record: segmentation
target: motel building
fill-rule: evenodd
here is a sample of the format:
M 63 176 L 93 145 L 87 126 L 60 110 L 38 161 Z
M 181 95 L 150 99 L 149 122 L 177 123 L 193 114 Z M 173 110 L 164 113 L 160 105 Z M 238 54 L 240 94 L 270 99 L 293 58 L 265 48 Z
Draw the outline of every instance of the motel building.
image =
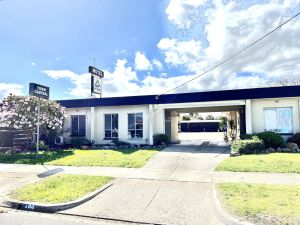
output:
M 273 131 L 281 134 L 285 137 L 300 131 L 300 86 L 286 86 L 284 87 L 277 87 L 242 89 L 201 92 L 170 94 L 160 96 L 152 95 L 120 97 L 97 98 L 64 100 L 58 102 L 66 108 L 67 116 L 64 129 L 64 137 L 67 142 L 73 137 L 83 137 L 89 140 L 93 140 L 97 144 L 105 144 L 115 140 L 125 141 L 134 144 L 153 144 L 153 134 L 167 134 L 172 142 L 178 142 L 178 125 L 180 113 L 203 112 L 226 112 L 228 116 L 236 122 L 238 135 L 246 133 L 249 134 L 266 131 Z

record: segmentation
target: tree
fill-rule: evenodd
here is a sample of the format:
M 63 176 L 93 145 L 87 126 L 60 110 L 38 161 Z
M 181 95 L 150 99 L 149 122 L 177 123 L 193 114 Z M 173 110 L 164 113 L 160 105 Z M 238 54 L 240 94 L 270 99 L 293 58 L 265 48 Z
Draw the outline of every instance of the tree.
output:
M 223 132 L 224 136 L 224 140 L 228 140 L 227 131 L 227 125 L 228 121 L 227 117 L 224 117 L 224 116 L 220 118 L 219 127 L 219 129 Z
M 203 116 L 202 115 L 198 115 L 198 119 L 201 120 L 203 120 Z
M 214 120 L 214 116 L 209 114 L 209 115 L 206 116 L 206 120 Z
M 188 121 L 192 119 L 188 116 L 188 115 L 184 115 L 182 119 L 185 121 Z
M 228 119 L 228 123 L 230 131 L 230 136 L 232 140 L 235 140 L 236 136 L 237 129 L 236 131 L 237 126 L 235 120 L 231 120 L 233 119 L 229 120 Z
M 10 95 L 2 101 L 0 105 L 0 124 L 5 127 L 14 128 L 14 129 L 23 130 L 26 135 L 27 139 L 27 147 L 31 146 L 30 145 L 30 140 L 33 140 L 36 131 L 37 119 L 37 109 L 39 98 L 32 96 L 20 96 Z M 65 116 L 65 111 L 63 107 L 55 101 L 49 100 L 40 99 L 40 132 L 45 134 L 50 132 L 57 132 L 62 129 Z

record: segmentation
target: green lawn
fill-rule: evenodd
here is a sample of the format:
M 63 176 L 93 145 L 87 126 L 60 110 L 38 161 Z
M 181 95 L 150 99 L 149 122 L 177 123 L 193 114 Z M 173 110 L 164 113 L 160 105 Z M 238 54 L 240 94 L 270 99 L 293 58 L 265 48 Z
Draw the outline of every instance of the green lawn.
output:
M 43 203 L 57 203 L 68 202 L 79 198 L 90 192 L 94 191 L 113 179 L 110 177 L 97 176 L 77 175 L 57 175 L 48 178 L 42 181 L 22 187 L 18 189 L 13 193 L 11 195 L 13 198 L 22 201 L 27 201 Z
M 216 167 L 215 171 L 222 171 L 245 172 L 267 172 L 290 173 L 300 173 L 300 153 L 271 153 L 273 154 L 249 155 L 244 155 L 236 157 L 232 157 L 228 158 L 222 162 Z
M 221 200 L 229 211 L 239 216 L 250 218 L 255 218 L 259 220 L 263 219 L 272 220 L 275 218 L 286 222 L 283 224 L 289 224 L 290 220 L 300 220 L 300 185 L 283 185 L 249 184 L 222 183 L 217 185 L 221 199 Z M 266 224 L 272 224 L 271 222 Z
M 35 155 L 30 153 L 20 153 L 9 155 L 0 155 L 0 163 L 33 164 L 59 165 L 82 166 L 95 166 L 118 167 L 139 168 L 145 165 L 146 163 L 158 150 L 149 149 L 145 150 L 141 149 L 138 150 L 134 149 L 124 149 L 120 150 L 73 150 L 46 152 L 40 152 L 38 160 L 35 159 Z

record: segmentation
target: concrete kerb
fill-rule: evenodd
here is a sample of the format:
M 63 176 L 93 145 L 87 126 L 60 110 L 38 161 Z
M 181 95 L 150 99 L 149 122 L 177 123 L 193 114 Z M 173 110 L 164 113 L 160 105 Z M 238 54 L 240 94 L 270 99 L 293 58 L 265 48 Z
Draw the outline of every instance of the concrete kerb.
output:
M 63 210 L 69 209 L 75 207 L 88 201 L 96 196 L 110 187 L 115 183 L 113 182 L 109 182 L 109 183 L 105 185 L 99 189 L 80 198 L 76 200 L 69 202 L 57 204 L 45 204 L 33 202 L 24 202 L 9 198 L 3 201 L 3 204 L 7 205 L 8 207 L 29 211 L 44 212 L 48 212 L 52 213 Z
M 221 205 L 220 200 L 218 197 L 217 191 L 216 189 L 216 185 L 214 182 L 212 185 L 213 198 L 215 203 L 215 207 L 217 215 L 220 219 L 222 221 L 226 223 L 226 224 L 235 225 L 255 225 L 255 224 L 235 218 L 230 215 L 224 211 Z

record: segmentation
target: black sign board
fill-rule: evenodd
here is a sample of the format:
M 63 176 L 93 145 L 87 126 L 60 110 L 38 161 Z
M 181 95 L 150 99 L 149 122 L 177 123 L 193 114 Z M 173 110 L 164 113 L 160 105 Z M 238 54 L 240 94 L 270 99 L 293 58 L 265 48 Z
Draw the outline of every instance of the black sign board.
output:
M 93 74 L 94 75 L 99 76 L 101 78 L 105 77 L 104 76 L 104 72 L 92 66 L 89 66 L 89 73 Z
M 49 87 L 48 87 L 34 83 L 30 83 L 29 86 L 29 95 L 34 96 L 45 99 L 49 99 L 49 91 L 50 93 Z
M 101 78 L 97 76 L 93 76 L 92 74 L 91 79 L 91 91 L 92 93 L 101 94 L 102 92 L 102 87 Z

